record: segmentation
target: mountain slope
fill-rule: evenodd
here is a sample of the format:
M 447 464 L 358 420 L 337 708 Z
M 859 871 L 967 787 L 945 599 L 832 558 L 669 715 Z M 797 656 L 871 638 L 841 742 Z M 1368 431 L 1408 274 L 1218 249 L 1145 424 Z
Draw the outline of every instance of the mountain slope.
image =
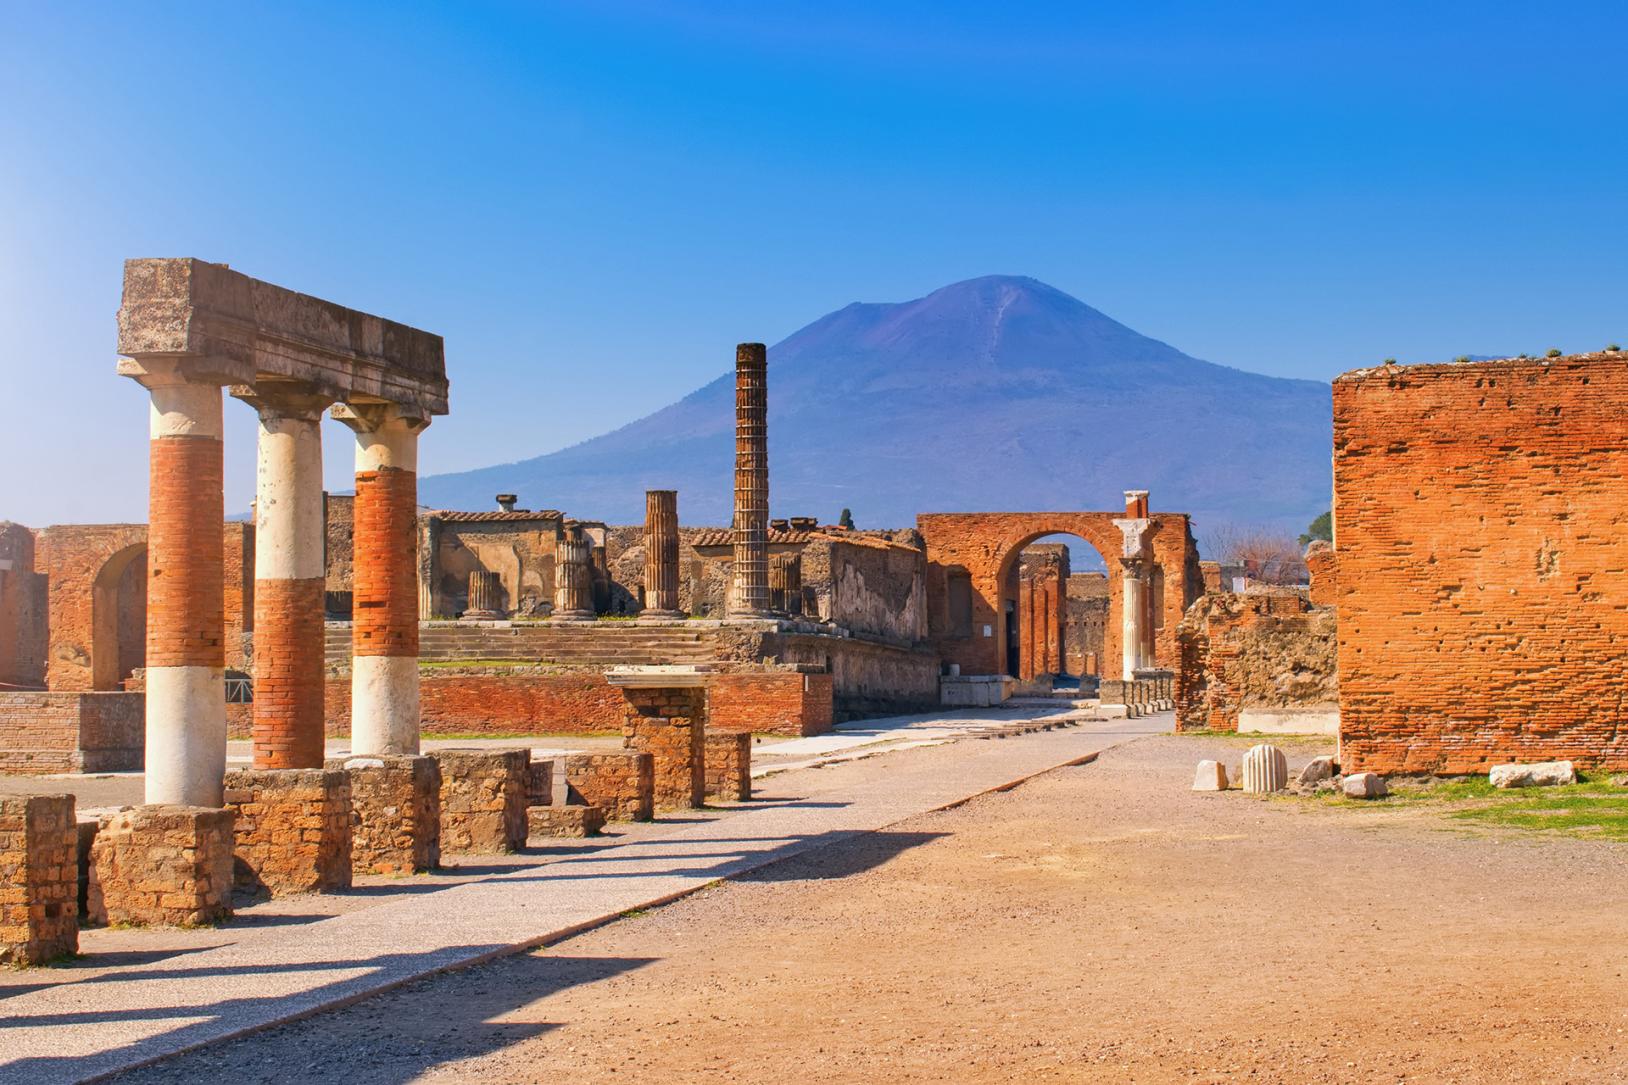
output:
M 1262 376 L 1201 361 L 1128 328 L 1055 288 L 1027 278 L 996 276 L 956 283 L 910 303 L 849 305 L 806 326 L 769 350 L 769 426 L 772 513 L 834 520 L 842 507 L 851 507 L 860 526 L 910 526 L 919 511 L 1115 508 L 1124 488 L 1149 488 L 1155 508 L 1192 512 L 1198 529 L 1224 522 L 1269 522 L 1297 530 L 1330 504 L 1331 401 L 1327 384 Z M 728 523 L 732 490 L 733 374 L 728 372 L 680 401 L 601 437 L 527 461 L 420 480 L 421 502 L 435 507 L 485 508 L 495 492 L 519 492 L 524 504 L 617 523 L 642 519 L 644 488 L 677 488 L 683 523 Z

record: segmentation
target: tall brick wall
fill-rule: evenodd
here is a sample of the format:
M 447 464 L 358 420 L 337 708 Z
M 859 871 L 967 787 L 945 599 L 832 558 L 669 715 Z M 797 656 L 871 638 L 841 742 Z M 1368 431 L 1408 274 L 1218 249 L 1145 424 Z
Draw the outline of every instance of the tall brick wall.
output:
M 1368 369 L 1345 374 L 1334 382 L 1334 467 L 1341 734 L 1344 765 L 1353 771 L 1470 773 L 1499 762 L 1570 758 L 1589 766 L 1628 769 L 1628 723 L 1621 708 L 1628 696 L 1628 510 L 1622 481 L 1628 474 L 1628 354 L 1614 353 L 1546 359 Z
M 144 754 L 144 694 L 137 692 L 100 692 L 0 691 L 0 772 L 43 774 L 48 773 L 133 771 L 141 768 Z
M 1104 667 L 1104 651 L 1109 603 L 1107 577 L 1102 573 L 1077 573 L 1068 578 L 1064 637 L 1066 669 L 1069 674 L 1101 676 Z

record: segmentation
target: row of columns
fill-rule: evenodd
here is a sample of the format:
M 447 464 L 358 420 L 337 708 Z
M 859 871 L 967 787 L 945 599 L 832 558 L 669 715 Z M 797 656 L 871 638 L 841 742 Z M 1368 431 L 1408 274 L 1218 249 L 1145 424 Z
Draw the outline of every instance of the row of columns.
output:
M 226 758 L 224 599 L 222 385 L 185 374 L 173 360 L 145 359 L 138 379 L 150 395 L 150 477 L 145 800 L 149 802 L 220 807 Z M 313 768 L 323 764 L 325 535 L 322 502 L 321 410 L 331 401 L 303 386 L 234 388 L 259 416 L 256 499 L 256 551 L 253 741 L 255 768 Z M 390 403 L 338 404 L 332 414 L 356 433 L 356 464 L 352 748 L 362 756 L 419 752 L 417 569 L 416 564 L 417 440 L 429 419 Z

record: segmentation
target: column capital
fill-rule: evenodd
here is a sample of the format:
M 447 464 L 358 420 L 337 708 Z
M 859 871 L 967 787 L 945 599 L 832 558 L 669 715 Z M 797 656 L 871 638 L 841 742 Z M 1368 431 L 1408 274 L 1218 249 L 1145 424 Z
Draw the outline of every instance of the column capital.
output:
M 117 362 L 116 373 L 128 377 L 150 390 L 183 386 L 220 387 L 230 384 L 234 378 L 231 374 L 202 363 L 197 358 L 168 355 L 141 355 L 121 358 Z
M 250 385 L 233 385 L 228 389 L 230 394 L 255 409 L 262 420 L 270 421 L 281 418 L 311 422 L 320 422 L 322 414 L 333 402 L 332 396 L 321 393 L 303 382 L 263 381 Z
M 1122 531 L 1123 539 L 1122 558 L 1140 558 L 1146 555 L 1149 542 L 1148 538 L 1152 525 L 1152 520 L 1147 518 L 1122 518 L 1111 522 Z
M 420 407 L 382 402 L 342 402 L 334 404 L 330 412 L 331 416 L 359 434 L 382 432 L 387 429 L 397 429 L 416 434 L 430 425 L 430 415 Z

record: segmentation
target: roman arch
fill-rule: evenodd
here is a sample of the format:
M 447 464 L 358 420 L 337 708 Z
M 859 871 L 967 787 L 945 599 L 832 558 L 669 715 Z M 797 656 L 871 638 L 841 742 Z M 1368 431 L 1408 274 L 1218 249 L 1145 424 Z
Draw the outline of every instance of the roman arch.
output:
M 1003 588 L 1023 547 L 1047 535 L 1073 535 L 1092 545 L 1107 560 L 1110 600 L 1102 669 L 1105 677 L 1120 676 L 1125 667 L 1172 667 L 1176 659 L 1175 630 L 1188 605 L 1203 592 L 1197 552 L 1186 513 L 1149 513 L 1146 491 L 1128 491 L 1125 511 L 961 513 L 919 514 L 916 525 L 926 541 L 929 585 L 929 633 L 934 646 L 946 663 L 959 665 L 962 674 L 999 674 L 1005 670 L 1002 654 L 1007 638 Z M 1142 642 L 1126 648 L 1126 630 L 1141 634 Z M 1127 621 L 1127 597 L 1132 611 Z

